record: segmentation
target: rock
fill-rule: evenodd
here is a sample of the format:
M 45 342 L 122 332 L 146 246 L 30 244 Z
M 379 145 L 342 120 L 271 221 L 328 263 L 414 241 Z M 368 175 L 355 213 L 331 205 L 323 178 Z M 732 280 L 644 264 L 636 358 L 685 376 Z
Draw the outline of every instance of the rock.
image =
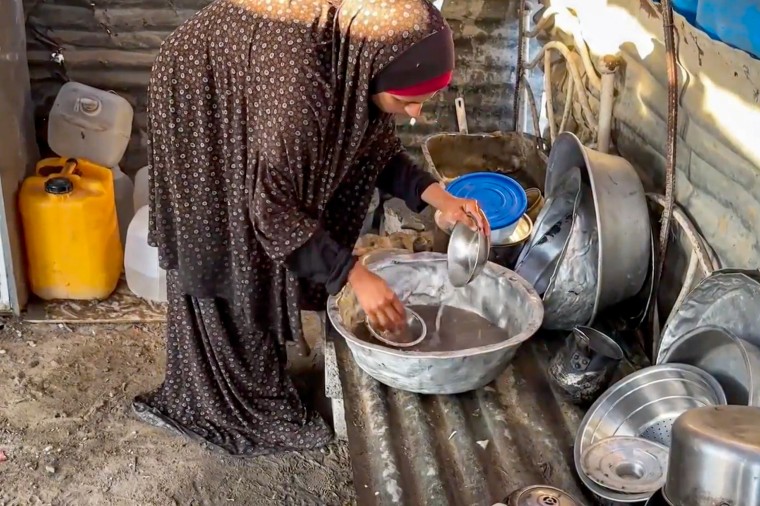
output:
M 48 466 L 45 466 L 45 471 L 49 474 L 55 474 L 56 472 L 56 468 L 50 465 L 46 465 Z
M 383 224 L 381 228 L 381 235 L 389 235 L 399 232 L 412 233 L 425 231 L 425 225 L 418 215 L 409 210 L 402 199 L 394 198 L 384 202 L 384 215 Z

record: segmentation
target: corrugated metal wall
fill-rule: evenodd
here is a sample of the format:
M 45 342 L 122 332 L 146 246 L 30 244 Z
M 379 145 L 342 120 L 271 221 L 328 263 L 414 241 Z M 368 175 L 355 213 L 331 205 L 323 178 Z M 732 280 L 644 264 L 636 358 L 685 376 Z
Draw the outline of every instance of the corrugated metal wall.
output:
M 122 164 L 127 172 L 133 172 L 145 163 L 146 105 L 146 89 L 151 65 L 162 40 L 179 24 L 207 4 L 210 0 L 25 0 L 32 86 L 39 125 L 59 88 L 66 78 L 117 92 L 129 100 L 136 110 L 132 141 Z M 429 108 L 429 114 L 413 128 L 402 124 L 400 131 L 405 143 L 414 147 L 423 135 L 442 130 L 455 130 L 456 124 L 453 100 L 460 93 L 467 101 L 471 131 L 512 130 L 512 99 L 515 77 L 517 21 L 517 2 L 513 0 L 473 0 L 469 1 L 447 1 L 442 9 L 456 34 L 458 72 L 452 89 L 441 95 Z M 60 48 L 63 56 L 62 65 L 51 61 Z
M 679 83 L 681 87 L 678 132 L 676 199 L 691 217 L 725 266 L 737 268 L 757 268 L 760 263 L 760 149 L 756 132 L 760 117 L 760 61 L 714 40 L 676 14 L 677 43 L 679 54 Z M 579 28 L 592 54 L 592 61 L 606 53 L 619 53 L 624 61 L 617 78 L 614 111 L 613 137 L 619 152 L 636 166 L 648 191 L 663 192 L 667 124 L 667 80 L 661 18 L 657 6 L 649 0 L 563 0 L 562 4 L 574 10 L 574 16 L 557 18 L 553 37 L 571 43 L 573 31 Z M 554 98 L 562 100 L 565 91 L 557 91 Z

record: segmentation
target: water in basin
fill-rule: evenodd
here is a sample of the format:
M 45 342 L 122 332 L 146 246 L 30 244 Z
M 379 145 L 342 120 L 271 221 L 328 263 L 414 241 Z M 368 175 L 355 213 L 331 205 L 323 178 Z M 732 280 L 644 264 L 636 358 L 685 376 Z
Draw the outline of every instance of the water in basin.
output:
M 510 338 L 509 333 L 476 313 L 468 310 L 446 305 L 409 305 L 408 307 L 419 314 L 427 326 L 427 337 L 419 344 L 402 350 L 422 352 L 435 352 L 454 351 L 500 343 Z M 361 340 L 380 346 L 391 347 L 377 340 L 372 336 L 364 322 L 357 325 L 353 330 L 354 335 Z

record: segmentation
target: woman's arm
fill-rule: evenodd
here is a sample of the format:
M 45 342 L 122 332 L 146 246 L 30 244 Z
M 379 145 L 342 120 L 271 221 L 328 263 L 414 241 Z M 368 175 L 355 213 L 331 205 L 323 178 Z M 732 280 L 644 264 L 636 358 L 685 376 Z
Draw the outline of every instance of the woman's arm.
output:
M 352 250 L 338 244 L 324 229 L 319 228 L 307 242 L 293 252 L 288 259 L 288 267 L 296 273 L 299 277 L 308 279 L 325 285 L 326 291 L 330 294 L 336 294 L 341 290 L 348 280 L 349 274 L 356 263 Z
M 417 165 L 406 152 L 402 149 L 388 162 L 377 178 L 376 187 L 383 192 L 404 200 L 408 208 L 414 212 L 421 212 L 431 202 L 423 199 L 423 193 L 432 185 L 438 182 L 434 176 Z

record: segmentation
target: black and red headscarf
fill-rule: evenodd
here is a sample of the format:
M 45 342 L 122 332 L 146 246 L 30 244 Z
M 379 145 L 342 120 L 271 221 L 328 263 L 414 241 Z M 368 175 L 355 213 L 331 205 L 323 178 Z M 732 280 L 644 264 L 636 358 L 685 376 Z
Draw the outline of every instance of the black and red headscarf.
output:
M 384 92 L 403 97 L 411 97 L 424 95 L 438 91 L 448 86 L 451 82 L 454 68 L 455 55 L 452 31 L 448 26 L 443 26 L 440 30 L 435 32 L 413 45 L 379 72 L 372 82 L 370 92 L 374 94 Z

